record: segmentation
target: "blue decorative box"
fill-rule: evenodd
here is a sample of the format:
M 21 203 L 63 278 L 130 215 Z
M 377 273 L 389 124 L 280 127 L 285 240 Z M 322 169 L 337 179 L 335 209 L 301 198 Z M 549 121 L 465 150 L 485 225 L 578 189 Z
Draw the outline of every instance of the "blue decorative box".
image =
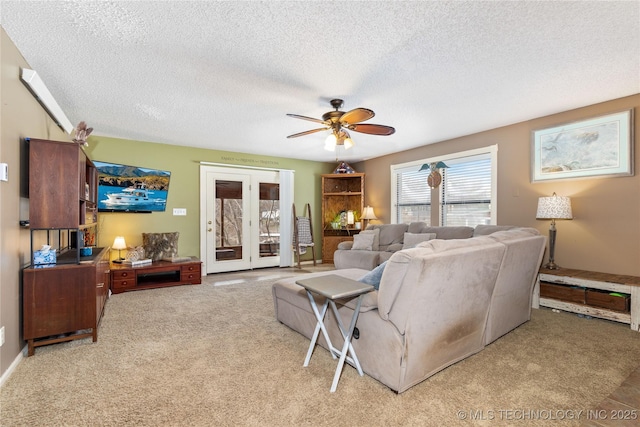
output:
M 55 265 L 57 261 L 56 254 L 56 250 L 45 249 L 41 250 L 34 251 L 34 268 L 43 268 L 56 266 Z

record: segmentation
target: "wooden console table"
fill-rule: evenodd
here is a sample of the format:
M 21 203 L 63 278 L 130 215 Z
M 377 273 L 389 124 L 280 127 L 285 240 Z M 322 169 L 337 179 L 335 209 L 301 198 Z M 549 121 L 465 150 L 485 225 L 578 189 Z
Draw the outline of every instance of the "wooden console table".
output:
M 556 269 L 552 270 L 541 268 L 534 289 L 532 307 L 537 308 L 543 306 L 629 324 L 632 330 L 640 332 L 640 277 L 595 272 L 571 269 Z M 589 300 L 589 293 L 599 290 L 629 295 L 629 307 L 618 310 L 603 308 L 601 304 L 595 304 Z M 545 292 L 541 293 L 541 285 L 546 286 L 561 285 L 552 297 L 545 296 Z
M 147 289 L 188 284 L 201 284 L 201 261 L 193 256 L 191 261 L 174 262 L 166 261 L 155 261 L 151 264 L 135 267 L 129 265 L 112 263 L 111 268 L 111 274 L 112 292 L 115 294 L 134 290 Z

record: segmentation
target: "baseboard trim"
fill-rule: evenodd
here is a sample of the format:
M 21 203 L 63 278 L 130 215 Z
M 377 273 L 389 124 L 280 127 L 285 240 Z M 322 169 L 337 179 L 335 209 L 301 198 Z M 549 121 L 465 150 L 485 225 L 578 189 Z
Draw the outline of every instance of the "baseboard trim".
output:
M 313 260 L 303 260 L 299 262 L 302 265 L 312 265 L 313 267 Z M 322 260 L 316 260 L 316 264 L 322 264 Z M 297 267 L 297 263 L 295 263 L 290 267 Z
M 15 370 L 19 364 L 24 358 L 24 354 L 26 354 L 26 350 L 27 346 L 25 345 L 6 371 L 4 372 L 0 378 L 0 386 L 1 388 Z

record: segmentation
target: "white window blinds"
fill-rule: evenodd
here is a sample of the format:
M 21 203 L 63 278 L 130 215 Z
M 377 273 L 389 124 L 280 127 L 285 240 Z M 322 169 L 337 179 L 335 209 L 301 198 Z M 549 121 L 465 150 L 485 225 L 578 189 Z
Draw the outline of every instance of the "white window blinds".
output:
M 428 185 L 426 178 L 428 174 L 423 171 L 419 172 L 420 166 L 410 166 L 412 167 L 399 168 L 395 170 L 396 178 L 396 217 L 398 223 L 408 223 L 421 221 L 430 224 L 431 206 L 431 190 Z
M 440 216 L 442 226 L 473 226 L 491 223 L 492 181 L 492 172 L 491 157 L 489 153 L 469 157 L 446 160 L 448 167 L 442 171 L 443 179 L 441 187 Z

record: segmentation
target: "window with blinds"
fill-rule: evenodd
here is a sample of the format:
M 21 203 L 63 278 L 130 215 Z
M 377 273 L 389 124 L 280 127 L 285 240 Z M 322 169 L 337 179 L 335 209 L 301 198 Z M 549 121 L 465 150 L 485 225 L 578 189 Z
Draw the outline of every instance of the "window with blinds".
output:
M 419 167 L 412 166 L 395 170 L 396 176 L 396 215 L 397 223 L 425 222 L 430 225 L 431 211 L 431 191 L 426 181 L 427 174 L 422 171 L 418 171 Z
M 391 166 L 392 187 L 392 223 L 408 223 L 421 221 L 431 225 L 456 226 L 475 226 L 481 224 L 491 224 L 495 222 L 494 202 L 495 192 L 495 170 L 497 159 L 497 145 L 453 154 L 438 158 L 426 159 Z M 437 189 L 432 190 L 428 185 L 427 180 L 430 170 L 419 170 L 423 164 L 428 163 L 443 161 L 449 167 L 441 169 L 442 183 Z M 439 224 L 431 224 L 431 210 L 435 210 L 434 214 L 439 220 Z M 432 194 L 434 199 L 432 204 Z
M 440 207 L 440 218 L 442 226 L 473 226 L 491 223 L 492 182 L 491 175 L 491 158 L 489 154 L 484 154 L 465 158 L 447 160 L 446 163 L 449 167 L 442 170 L 442 177 Z

